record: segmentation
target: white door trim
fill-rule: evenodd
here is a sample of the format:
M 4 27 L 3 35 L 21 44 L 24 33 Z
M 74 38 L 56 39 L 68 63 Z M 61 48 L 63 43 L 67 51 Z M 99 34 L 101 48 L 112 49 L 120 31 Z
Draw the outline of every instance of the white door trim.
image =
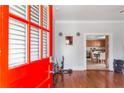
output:
M 113 71 L 113 37 L 112 33 L 84 33 L 84 62 L 83 60 L 84 64 L 84 69 L 87 70 L 87 66 L 86 55 L 86 39 L 87 35 L 109 35 L 109 56 L 108 60 L 109 64 L 108 63 L 109 67 L 109 70 L 112 71 Z

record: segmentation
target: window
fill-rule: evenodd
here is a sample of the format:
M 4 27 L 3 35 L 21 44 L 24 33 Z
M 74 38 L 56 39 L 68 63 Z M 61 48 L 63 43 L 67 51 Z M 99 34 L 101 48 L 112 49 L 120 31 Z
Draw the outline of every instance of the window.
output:
M 14 66 L 21 64 L 24 64 L 26 61 L 26 24 L 14 19 L 10 18 L 9 21 L 9 67 Z
M 39 29 L 38 28 L 32 27 L 31 28 L 31 61 L 39 60 L 39 38 L 40 40 L 39 36 L 40 38 Z

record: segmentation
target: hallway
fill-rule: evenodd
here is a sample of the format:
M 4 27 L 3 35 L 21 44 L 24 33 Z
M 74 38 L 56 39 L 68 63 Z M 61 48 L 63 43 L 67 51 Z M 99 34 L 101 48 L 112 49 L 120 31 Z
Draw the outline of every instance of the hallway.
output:
M 74 71 L 71 75 L 65 74 L 63 75 L 65 76 L 60 75 L 56 75 L 57 80 L 55 81 L 57 81 L 55 85 L 55 88 L 113 88 L 117 87 L 115 88 L 120 88 L 124 87 L 124 75 L 117 73 L 115 73 L 107 71 Z

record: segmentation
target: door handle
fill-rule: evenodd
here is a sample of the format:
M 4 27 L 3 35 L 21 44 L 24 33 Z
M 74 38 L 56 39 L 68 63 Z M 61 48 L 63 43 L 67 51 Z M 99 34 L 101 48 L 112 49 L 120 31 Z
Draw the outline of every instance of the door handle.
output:
M 49 71 L 50 74 L 54 74 L 54 71 Z

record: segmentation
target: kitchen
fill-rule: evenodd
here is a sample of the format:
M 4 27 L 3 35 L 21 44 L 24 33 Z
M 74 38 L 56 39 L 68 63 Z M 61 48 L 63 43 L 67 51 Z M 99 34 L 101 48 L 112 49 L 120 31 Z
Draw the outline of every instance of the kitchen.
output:
M 87 61 L 87 69 L 89 70 L 93 69 L 92 70 L 96 69 L 94 70 L 107 70 L 107 61 L 108 55 L 107 57 L 108 53 L 108 47 L 107 49 L 108 45 L 108 42 L 107 44 L 108 40 L 108 36 L 104 35 L 88 35 L 87 38 L 86 43 L 86 47 Z

